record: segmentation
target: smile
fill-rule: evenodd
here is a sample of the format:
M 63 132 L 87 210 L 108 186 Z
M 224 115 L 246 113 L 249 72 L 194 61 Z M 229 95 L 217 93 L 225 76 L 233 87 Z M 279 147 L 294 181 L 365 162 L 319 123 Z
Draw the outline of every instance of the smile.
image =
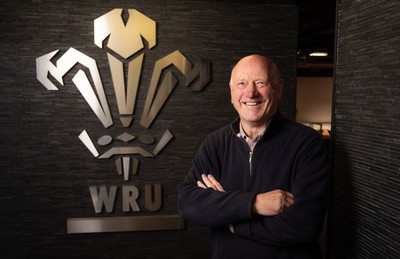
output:
M 247 106 L 255 106 L 260 104 L 262 102 L 242 102 Z

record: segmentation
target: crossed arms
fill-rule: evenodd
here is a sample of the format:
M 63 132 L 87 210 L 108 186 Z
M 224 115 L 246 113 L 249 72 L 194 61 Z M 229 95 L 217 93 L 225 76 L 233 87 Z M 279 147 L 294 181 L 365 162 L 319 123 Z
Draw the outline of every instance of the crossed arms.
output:
M 252 212 L 258 215 L 263 216 L 273 216 L 283 212 L 286 208 L 291 206 L 294 202 L 294 197 L 292 193 L 277 189 L 273 191 L 257 194 L 253 202 L 252 208 Z M 210 188 L 216 191 L 225 192 L 223 186 L 210 174 L 202 174 L 202 181 L 197 181 L 197 186 L 204 189 Z

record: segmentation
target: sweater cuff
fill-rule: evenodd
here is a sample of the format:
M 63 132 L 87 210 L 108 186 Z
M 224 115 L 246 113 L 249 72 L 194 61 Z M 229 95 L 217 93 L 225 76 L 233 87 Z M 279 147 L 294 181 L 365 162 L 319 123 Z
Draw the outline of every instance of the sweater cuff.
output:
M 240 236 L 246 237 L 250 237 L 251 236 L 251 232 L 250 223 L 248 222 L 243 222 L 245 223 L 241 223 L 233 224 L 232 227 L 233 231 L 234 229 L 234 233 Z

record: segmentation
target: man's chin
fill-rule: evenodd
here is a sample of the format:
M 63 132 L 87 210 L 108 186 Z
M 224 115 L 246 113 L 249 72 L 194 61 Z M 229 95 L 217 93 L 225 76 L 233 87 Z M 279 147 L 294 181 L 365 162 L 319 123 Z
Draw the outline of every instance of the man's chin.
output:
M 267 118 L 242 118 L 241 116 L 241 120 L 250 126 L 257 126 L 265 124 L 267 120 L 265 119 Z

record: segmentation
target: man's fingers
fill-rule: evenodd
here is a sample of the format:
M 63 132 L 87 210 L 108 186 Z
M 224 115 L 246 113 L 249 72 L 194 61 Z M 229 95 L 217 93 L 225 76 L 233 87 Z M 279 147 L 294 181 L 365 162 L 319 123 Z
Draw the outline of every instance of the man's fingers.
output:
M 202 177 L 202 181 L 197 181 L 198 188 L 199 187 L 200 187 L 204 189 L 209 188 L 211 188 L 217 191 L 224 192 L 226 192 L 225 191 L 222 185 L 210 174 L 206 175 L 207 174 L 202 174 L 201 177 Z
M 291 193 L 290 192 L 286 192 L 286 195 L 291 198 L 294 198 L 294 195 Z
M 293 205 L 294 203 L 294 198 L 293 194 L 289 192 L 285 192 L 285 197 L 286 205 L 287 207 Z
M 202 179 L 204 183 L 207 188 L 211 188 L 215 190 L 217 190 L 217 188 L 216 187 L 208 177 L 207 175 L 203 174 L 202 175 Z
M 203 178 L 204 186 L 205 184 L 206 188 L 210 188 L 215 190 L 215 191 L 219 190 L 217 188 L 213 183 L 208 177 L 206 174 L 202 174 L 201 177 L 202 180 Z
M 216 188 L 218 191 L 225 192 L 224 188 L 222 186 L 213 176 L 213 175 L 210 174 L 207 176 L 208 178 Z
M 286 200 L 289 204 L 289 206 L 293 205 L 294 203 L 294 198 L 292 197 L 287 196 L 286 199 Z
M 280 198 L 281 206 L 282 204 L 283 208 L 286 208 L 292 205 L 293 205 L 294 201 L 294 197 L 292 193 L 280 190 L 278 190 L 277 194 Z
M 207 188 L 201 181 L 197 181 L 197 186 L 204 189 L 208 189 Z

